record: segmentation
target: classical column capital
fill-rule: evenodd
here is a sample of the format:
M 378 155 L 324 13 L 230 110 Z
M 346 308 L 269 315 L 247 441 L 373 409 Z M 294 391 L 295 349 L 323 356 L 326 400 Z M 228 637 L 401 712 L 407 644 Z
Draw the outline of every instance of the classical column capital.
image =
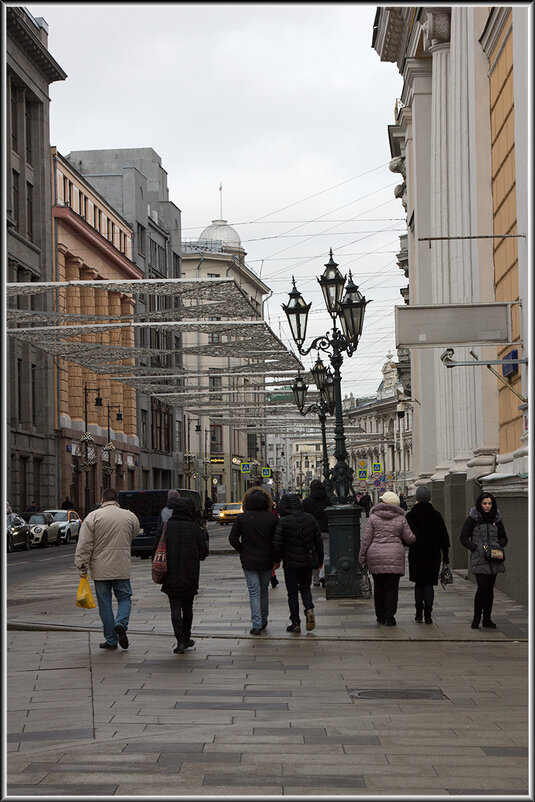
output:
M 58 252 L 64 255 L 66 255 L 69 251 L 69 246 L 61 242 L 58 242 L 56 247 L 57 247 Z
M 425 9 L 426 19 L 422 26 L 424 34 L 424 49 L 431 52 L 431 48 L 437 45 L 442 45 L 450 42 L 451 20 L 451 8 L 443 7 L 432 7 Z

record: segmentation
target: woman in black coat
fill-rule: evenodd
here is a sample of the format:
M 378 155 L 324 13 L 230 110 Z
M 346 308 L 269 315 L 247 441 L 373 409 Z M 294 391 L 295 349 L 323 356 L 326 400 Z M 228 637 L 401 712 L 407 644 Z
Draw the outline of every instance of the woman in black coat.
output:
M 416 495 L 416 504 L 405 516 L 408 523 L 417 540 L 409 546 L 409 580 L 415 582 L 415 602 L 416 610 L 415 621 L 421 623 L 424 619 L 426 624 L 433 624 L 431 615 L 434 599 L 434 586 L 437 585 L 441 560 L 448 565 L 450 540 L 443 518 L 430 502 L 431 494 L 428 488 L 422 486 L 417 488 Z
M 477 589 L 474 600 L 474 615 L 471 627 L 477 629 L 483 616 L 482 627 L 495 629 L 496 625 L 491 619 L 491 614 L 494 595 L 494 586 L 497 574 L 505 571 L 503 550 L 507 544 L 508 540 L 495 497 L 490 492 L 482 492 L 464 523 L 460 538 L 461 543 L 471 551 L 470 562 L 471 570 L 476 579 Z M 487 554 L 492 549 L 496 549 L 502 553 L 502 559 L 489 559 Z
M 183 654 L 186 648 L 193 646 L 194 642 L 191 638 L 191 631 L 193 615 L 193 600 L 198 591 L 200 564 L 208 555 L 208 542 L 206 530 L 195 523 L 195 503 L 189 498 L 173 498 L 172 514 L 166 525 L 167 561 L 167 571 L 161 590 L 169 597 L 172 625 L 178 643 L 173 652 Z
M 319 525 L 324 546 L 324 562 L 329 556 L 329 539 L 328 518 L 325 509 L 331 506 L 331 501 L 322 482 L 317 479 L 313 479 L 310 484 L 310 494 L 303 502 L 303 510 L 311 515 L 315 518 Z M 312 582 L 315 587 L 321 585 L 325 588 L 325 566 L 324 563 L 321 567 L 312 571 Z
M 251 635 L 261 635 L 267 626 L 269 601 L 268 590 L 274 564 L 273 536 L 277 520 L 272 511 L 273 501 L 270 493 L 257 485 L 248 489 L 244 495 L 242 502 L 243 513 L 237 516 L 229 536 L 230 544 L 239 554 L 249 594 L 252 627 L 250 631 Z

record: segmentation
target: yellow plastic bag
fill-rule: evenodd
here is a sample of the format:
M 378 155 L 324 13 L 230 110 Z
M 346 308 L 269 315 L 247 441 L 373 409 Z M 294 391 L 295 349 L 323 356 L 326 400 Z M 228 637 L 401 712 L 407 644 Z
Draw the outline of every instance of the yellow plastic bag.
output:
M 88 579 L 86 576 L 82 576 L 78 588 L 76 598 L 76 606 L 87 609 L 95 608 L 96 606 Z

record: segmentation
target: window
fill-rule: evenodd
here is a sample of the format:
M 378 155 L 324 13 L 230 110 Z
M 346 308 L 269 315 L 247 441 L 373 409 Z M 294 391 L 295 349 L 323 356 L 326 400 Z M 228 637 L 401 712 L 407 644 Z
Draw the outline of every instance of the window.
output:
M 222 384 L 222 380 L 221 376 L 209 376 L 209 390 L 214 391 L 221 390 Z M 217 393 L 213 393 L 215 394 L 211 396 L 212 400 L 221 400 L 221 394 Z
M 215 331 L 208 333 L 208 344 L 217 343 L 221 342 L 220 341 L 220 336 L 219 332 Z M 219 320 L 222 318 L 218 317 L 216 318 L 208 318 L 208 320 Z
M 23 363 L 21 358 L 17 358 L 17 384 L 16 388 L 17 396 L 17 419 L 19 422 L 22 421 L 22 369 Z
M 12 172 L 12 208 L 13 216 L 16 222 L 15 229 L 18 230 L 19 226 L 19 174 L 14 169 Z
M 33 188 L 31 184 L 27 182 L 26 185 L 26 234 L 27 238 L 31 243 L 33 240 Z
M 172 451 L 172 413 L 171 408 L 159 401 L 152 399 L 152 420 L 151 433 L 152 449 L 154 450 L 168 453 Z
M 35 364 L 31 364 L 31 373 L 30 377 L 31 381 L 31 414 L 32 424 L 36 426 L 37 410 L 37 395 L 36 388 L 37 368 Z
M 147 410 L 141 409 L 141 448 L 147 448 L 147 440 L 148 418 L 148 414 Z
M 79 214 L 85 219 L 86 215 L 87 205 L 87 199 L 85 195 L 80 191 L 79 194 Z
M 115 227 L 113 222 L 109 219 L 107 221 L 107 238 L 113 245 L 114 237 L 114 233 Z
M 65 176 L 63 176 L 63 201 L 65 206 L 70 206 L 72 202 L 72 184 L 69 179 Z
M 137 226 L 137 249 L 140 255 L 145 255 L 145 235 L 144 237 L 145 231 L 143 226 L 138 223 Z
M 222 425 L 212 425 L 210 428 L 210 436 L 209 453 L 223 453 L 222 432 Z
M 26 144 L 26 161 L 30 166 L 32 163 L 32 123 L 31 104 L 26 103 L 25 108 L 25 122 Z
M 11 90 L 11 145 L 14 152 L 18 153 L 18 115 L 17 90 L 12 85 Z
M 220 276 L 220 274 L 218 273 L 207 273 L 207 277 L 210 278 L 219 278 Z
M 180 277 L 181 269 L 180 261 L 180 257 L 177 253 L 173 253 L 173 277 L 177 278 Z

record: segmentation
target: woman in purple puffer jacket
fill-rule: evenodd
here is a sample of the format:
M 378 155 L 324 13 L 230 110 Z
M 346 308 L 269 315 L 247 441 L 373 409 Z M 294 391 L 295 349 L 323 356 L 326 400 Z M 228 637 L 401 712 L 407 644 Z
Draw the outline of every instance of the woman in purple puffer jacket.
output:
M 400 578 L 405 572 L 405 545 L 410 545 L 416 539 L 405 518 L 405 512 L 399 504 L 399 498 L 395 493 L 387 491 L 380 498 L 380 502 L 372 507 L 366 530 L 362 538 L 358 561 L 363 565 L 367 564 L 374 581 L 374 599 L 377 622 L 389 626 L 396 626 L 395 614 L 397 610 L 399 583 Z

